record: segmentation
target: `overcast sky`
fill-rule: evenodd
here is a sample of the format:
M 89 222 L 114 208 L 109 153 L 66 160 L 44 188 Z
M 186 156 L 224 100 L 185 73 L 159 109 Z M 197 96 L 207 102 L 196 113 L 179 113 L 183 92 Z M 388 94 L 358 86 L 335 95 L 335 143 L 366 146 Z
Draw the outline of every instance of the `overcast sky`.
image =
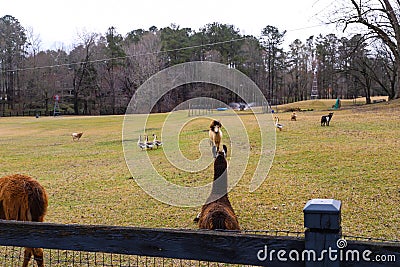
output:
M 25 29 L 31 28 L 34 34 L 39 36 L 42 41 L 40 49 L 53 49 L 61 47 L 68 48 L 77 43 L 78 33 L 87 32 L 105 33 L 109 27 L 114 26 L 117 32 L 123 35 L 134 29 L 147 29 L 152 26 L 160 28 L 168 26 L 173 23 L 182 27 L 189 27 L 196 30 L 209 23 L 216 22 L 233 25 L 240 30 L 242 34 L 260 36 L 263 28 L 268 25 L 276 26 L 280 31 L 287 30 L 286 41 L 291 42 L 297 38 L 304 42 L 310 35 L 325 34 L 334 32 L 334 27 L 323 26 L 323 11 L 332 7 L 333 0 L 259 0 L 236 1 L 228 0 L 203 0 L 199 1 L 159 0 L 148 1 L 122 0 L 107 1 L 101 0 L 71 0 L 67 1 L 53 0 L 0 0 L 0 16 L 11 15 L 17 19 Z

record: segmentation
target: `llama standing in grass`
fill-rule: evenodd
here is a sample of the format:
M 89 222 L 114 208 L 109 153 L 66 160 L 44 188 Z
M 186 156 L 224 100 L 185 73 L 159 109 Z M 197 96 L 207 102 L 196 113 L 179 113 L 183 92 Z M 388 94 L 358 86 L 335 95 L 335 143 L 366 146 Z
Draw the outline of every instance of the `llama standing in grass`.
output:
M 228 197 L 227 188 L 228 183 L 227 176 L 227 165 L 226 156 L 227 150 L 225 145 L 223 145 L 224 151 L 219 152 L 214 162 L 214 182 L 211 193 L 207 201 L 207 202 L 211 201 L 210 203 L 203 205 L 202 209 L 197 219 L 194 220 L 199 222 L 198 223 L 200 229 L 207 229 L 214 230 L 218 229 L 233 230 L 240 230 L 239 223 Z
M 0 219 L 9 220 L 43 222 L 47 210 L 48 202 L 47 194 L 44 188 L 34 179 L 28 176 L 27 176 L 17 174 L 8 176 L 0 178 Z M 27 267 L 31 258 L 32 254 L 37 263 L 38 267 L 44 267 L 43 252 L 43 248 L 25 248 L 24 255 L 23 267 Z
M 215 120 L 213 120 L 210 125 L 209 133 L 210 143 L 212 146 L 212 150 L 214 158 L 218 157 L 217 156 L 217 154 L 220 150 L 220 146 L 222 141 L 222 130 L 221 132 L 222 125 L 219 121 Z

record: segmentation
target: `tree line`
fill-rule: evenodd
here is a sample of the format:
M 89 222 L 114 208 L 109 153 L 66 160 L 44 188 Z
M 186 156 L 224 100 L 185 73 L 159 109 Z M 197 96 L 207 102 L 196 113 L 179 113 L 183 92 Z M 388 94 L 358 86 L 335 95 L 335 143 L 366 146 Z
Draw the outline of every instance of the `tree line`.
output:
M 60 111 L 65 114 L 83 114 L 92 115 L 124 113 L 128 103 L 140 85 L 156 73 L 173 65 L 193 61 L 212 61 L 221 63 L 237 69 L 252 78 L 272 105 L 310 99 L 313 85 L 317 91 L 319 98 L 350 98 L 363 96 L 369 104 L 373 95 L 387 95 L 391 99 L 399 98 L 400 58 L 397 41 L 400 37 L 397 20 L 399 9 L 392 8 L 390 1 L 377 1 L 383 6 L 361 5 L 359 1 L 350 1 L 332 16 L 332 21 L 345 27 L 355 23 L 366 26 L 367 32 L 340 38 L 334 34 L 308 36 L 306 40 L 295 39 L 287 48 L 283 48 L 286 32 L 268 24 L 261 32 L 261 37 L 242 35 L 234 25 L 215 23 L 208 24 L 198 30 L 172 25 L 162 28 L 136 29 L 123 36 L 112 26 L 104 34 L 94 33 L 79 33 L 79 42 L 69 51 L 63 48 L 51 50 L 40 50 L 40 38 L 24 29 L 15 17 L 8 15 L 0 18 L 0 112 L 13 111 L 40 110 L 45 113 L 50 113 L 54 105 L 54 95 L 60 95 Z M 160 99 L 153 111 L 158 112 L 168 111 L 184 101 L 196 96 L 204 96 L 216 98 L 226 103 L 240 101 L 237 96 L 215 85 L 198 83 L 184 85 L 171 91 Z M 370 18 L 378 15 L 382 18 L 378 21 Z M 389 25 L 382 20 L 386 13 Z

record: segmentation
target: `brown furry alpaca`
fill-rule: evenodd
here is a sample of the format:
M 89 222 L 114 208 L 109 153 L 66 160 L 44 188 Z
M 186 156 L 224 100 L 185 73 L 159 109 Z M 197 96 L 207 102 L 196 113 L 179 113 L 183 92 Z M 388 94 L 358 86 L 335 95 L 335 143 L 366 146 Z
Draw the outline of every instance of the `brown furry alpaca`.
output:
M 80 132 L 78 133 L 75 132 L 73 133 L 72 134 L 73 141 L 78 140 L 78 142 L 81 137 L 82 137 L 83 133 L 84 132 Z
M 220 150 L 220 147 L 222 139 L 222 130 L 221 132 L 222 125 L 219 121 L 215 120 L 213 120 L 210 125 L 209 133 L 210 143 L 213 147 L 213 152 L 215 158 Z
M 213 230 L 217 229 L 236 230 L 240 230 L 238 220 L 232 207 L 228 197 L 227 188 L 227 174 L 226 147 L 227 146 L 223 145 L 224 151 L 218 152 L 218 155 L 214 162 L 214 182 L 213 186 L 212 191 L 207 202 L 213 199 L 217 199 L 203 206 L 198 219 L 198 224 L 200 229 L 208 229 Z
M 43 222 L 47 210 L 48 202 L 47 194 L 44 188 L 34 179 L 28 176 L 16 174 L 15 175 L 5 176 L 0 179 L 0 219 L 26 221 Z M 37 263 L 38 267 L 44 267 L 43 253 L 43 249 L 39 248 L 25 248 L 24 256 L 23 267 L 27 267 L 31 258 L 32 254 Z

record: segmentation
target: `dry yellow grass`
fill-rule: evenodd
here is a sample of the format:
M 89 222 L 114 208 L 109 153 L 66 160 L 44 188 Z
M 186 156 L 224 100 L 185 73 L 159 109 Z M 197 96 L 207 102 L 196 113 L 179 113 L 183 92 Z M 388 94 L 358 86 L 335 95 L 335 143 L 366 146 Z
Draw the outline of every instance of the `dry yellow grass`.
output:
M 314 198 L 334 198 L 342 201 L 343 233 L 348 234 L 400 240 L 400 167 L 399 163 L 400 135 L 400 101 L 393 102 L 356 107 L 349 106 L 335 111 L 330 127 L 320 127 L 320 115 L 326 114 L 328 107 L 306 112 L 298 112 L 298 121 L 290 121 L 290 112 L 277 114 L 284 125 L 283 131 L 277 133 L 276 155 L 268 176 L 260 188 L 251 194 L 248 190 L 249 183 L 257 163 L 258 154 L 251 154 L 245 175 L 230 193 L 231 202 L 237 213 L 243 229 L 261 229 L 303 231 L 303 208 L 307 200 Z M 196 228 L 192 221 L 200 208 L 180 208 L 161 203 L 147 195 L 133 180 L 125 163 L 121 140 L 123 116 L 106 116 L 102 117 L 43 117 L 39 119 L 28 117 L 0 118 L 0 175 L 23 173 L 38 178 L 46 188 L 50 199 L 47 221 L 61 223 L 125 225 L 149 227 Z M 181 172 L 166 163 L 161 149 L 149 152 L 153 160 L 162 163 L 164 173 L 173 181 L 187 185 L 196 185 L 211 181 L 212 177 L 206 171 L 194 174 Z M 181 134 L 181 148 L 184 155 L 195 158 L 199 153 L 190 146 L 208 134 L 203 129 L 203 120 L 199 119 L 185 126 Z M 243 115 L 250 135 L 251 146 L 256 148 L 260 141 L 254 116 Z M 156 114 L 151 116 L 150 126 L 158 136 L 165 114 Z M 73 142 L 70 134 L 75 131 L 84 131 L 81 141 Z

